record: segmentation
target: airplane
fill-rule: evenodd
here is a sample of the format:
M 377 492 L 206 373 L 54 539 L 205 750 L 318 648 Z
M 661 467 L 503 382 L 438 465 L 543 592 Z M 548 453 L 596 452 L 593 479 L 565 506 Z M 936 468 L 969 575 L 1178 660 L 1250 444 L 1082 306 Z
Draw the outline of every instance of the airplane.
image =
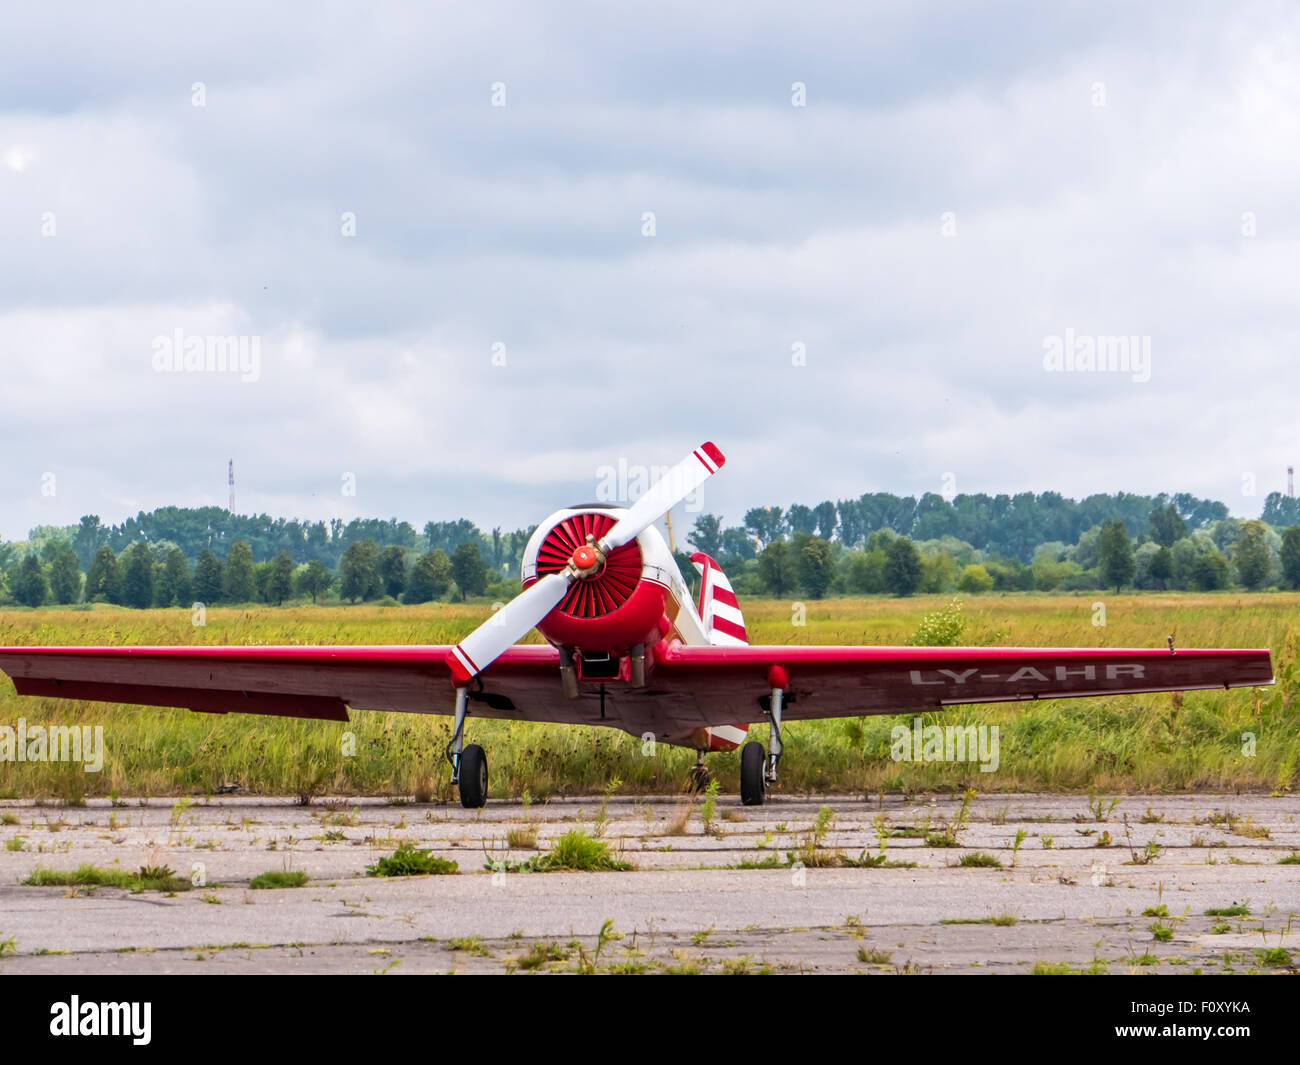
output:
M 488 797 L 488 762 L 482 746 L 464 743 L 468 717 L 616 727 L 643 739 L 695 749 L 697 781 L 708 752 L 740 749 L 740 792 L 743 805 L 762 805 L 784 753 L 783 727 L 788 721 L 937 710 L 966 704 L 1266 685 L 1274 681 L 1268 649 L 1156 649 L 814 646 L 749 644 L 740 604 L 720 566 L 702 551 L 690 557 L 701 578 L 696 601 L 655 523 L 723 467 L 724 454 L 711 442 L 698 446 L 628 507 L 584 503 L 557 511 L 537 526 L 522 556 L 522 591 L 456 645 L 332 646 L 0 647 L 0 665 L 21 695 L 183 708 L 202 713 L 246 713 L 348 722 L 350 709 L 451 714 L 454 726 L 445 754 L 463 807 L 480 808 Z M 768 745 L 747 737 L 750 724 L 768 724 Z M 518 644 L 536 626 L 546 644 Z

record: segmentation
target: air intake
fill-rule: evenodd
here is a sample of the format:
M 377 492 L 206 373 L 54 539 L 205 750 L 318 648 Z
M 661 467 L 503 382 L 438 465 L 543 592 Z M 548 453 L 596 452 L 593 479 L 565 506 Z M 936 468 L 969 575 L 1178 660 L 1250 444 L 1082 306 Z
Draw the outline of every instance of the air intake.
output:
M 643 566 L 641 551 L 636 539 L 609 553 L 602 569 L 594 576 L 576 581 L 571 587 L 557 609 L 571 617 L 582 619 L 598 618 L 611 613 L 627 602 L 638 586 Z M 615 518 L 601 512 L 584 512 L 563 519 L 547 533 L 538 551 L 537 570 L 539 576 L 565 569 L 575 549 L 586 543 L 588 534 L 598 541 L 615 523 Z

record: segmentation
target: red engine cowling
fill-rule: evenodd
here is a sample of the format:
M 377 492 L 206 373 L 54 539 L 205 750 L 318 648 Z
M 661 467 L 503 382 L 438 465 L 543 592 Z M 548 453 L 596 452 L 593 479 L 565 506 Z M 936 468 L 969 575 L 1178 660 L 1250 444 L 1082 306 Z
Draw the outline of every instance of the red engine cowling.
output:
M 596 575 L 574 582 L 563 600 L 538 627 L 547 639 L 557 645 L 621 655 L 636 644 L 656 642 L 664 634 L 660 624 L 665 615 L 665 586 L 643 578 L 644 562 L 640 543 L 635 540 L 611 552 Z M 560 571 L 567 565 L 575 549 L 586 543 L 589 535 L 598 541 L 616 522 L 618 514 L 600 510 L 580 510 L 559 518 L 541 538 L 536 555 L 536 575 L 524 579 L 525 588 L 547 573 Z

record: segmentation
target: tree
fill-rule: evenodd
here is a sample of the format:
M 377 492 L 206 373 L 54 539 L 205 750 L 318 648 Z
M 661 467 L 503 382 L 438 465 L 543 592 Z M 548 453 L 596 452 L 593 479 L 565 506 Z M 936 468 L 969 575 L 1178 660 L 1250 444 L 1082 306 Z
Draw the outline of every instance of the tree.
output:
M 379 567 L 379 547 L 373 540 L 367 539 L 348 545 L 340 563 L 340 591 L 342 596 L 352 602 L 377 597 L 380 588 Z
M 196 563 L 193 584 L 193 596 L 196 601 L 208 605 L 219 602 L 222 598 L 223 576 L 222 564 L 211 551 L 204 549 L 200 554 Z
M 226 601 L 233 603 L 244 603 L 256 601 L 258 597 L 252 552 L 247 542 L 238 538 L 232 543 L 227 555 L 223 569 L 222 591 Z
M 1192 564 L 1191 580 L 1199 590 L 1207 591 L 1227 588 L 1229 579 L 1229 567 L 1227 558 L 1215 548 L 1197 554 Z
M 49 581 L 53 597 L 58 604 L 74 604 L 79 600 L 81 593 L 81 574 L 76 551 L 72 544 L 65 540 L 57 542 L 53 548 L 50 566 Z
M 780 507 L 755 507 L 746 512 L 744 516 L 744 528 L 756 538 L 760 550 L 781 536 L 785 525 L 784 513 Z
M 717 559 L 722 550 L 722 528 L 720 520 L 717 516 L 709 514 L 703 514 L 695 521 L 693 530 L 689 539 L 697 550 Z
M 122 600 L 125 605 L 138 609 L 144 609 L 152 606 L 154 597 L 153 580 L 153 566 L 148 544 L 138 541 L 129 547 L 122 557 Z
M 1121 587 L 1132 580 L 1136 567 L 1132 546 L 1124 523 L 1117 519 L 1109 519 L 1102 524 L 1098 542 L 1098 570 L 1103 586 L 1113 586 L 1118 594 Z
M 799 550 L 798 568 L 801 587 L 814 599 L 822 599 L 834 578 L 834 566 L 830 544 L 827 540 L 817 537 L 807 537 Z
M 85 597 L 88 602 L 94 601 L 119 602 L 121 590 L 121 570 L 118 557 L 111 547 L 105 545 L 97 550 L 92 559 L 87 575 Z
M 879 548 L 869 551 L 856 551 L 852 553 L 848 568 L 848 579 L 850 590 L 863 594 L 877 594 L 885 590 L 884 574 L 887 558 L 885 550 Z
M 188 561 L 182 549 L 175 547 L 168 552 L 163 568 L 161 578 L 155 581 L 155 604 L 161 607 L 189 606 L 191 602 L 192 582 Z
M 816 518 L 812 509 L 806 505 L 798 504 L 792 504 L 785 512 L 786 524 L 794 535 L 811 536 L 816 526 Z
M 912 594 L 920 584 L 922 573 L 922 561 L 918 551 L 910 539 L 901 536 L 893 539 L 886 548 L 886 560 L 884 573 L 886 589 L 897 596 L 907 596 Z
M 450 585 L 452 577 L 452 566 L 451 561 L 442 549 L 436 549 L 420 556 L 413 567 L 406 589 L 405 602 L 413 604 L 427 602 L 440 597 L 446 593 Z
M 95 514 L 81 517 L 74 541 L 79 564 L 88 568 L 95 553 L 104 543 L 107 532 L 101 525 L 99 517 Z
M 1162 507 L 1158 507 L 1151 512 L 1149 519 L 1149 529 L 1152 540 L 1162 547 L 1169 548 L 1176 542 L 1188 535 L 1187 525 L 1172 503 Z
M 994 585 L 994 580 L 983 565 L 977 564 L 970 564 L 963 569 L 958 582 L 958 589 L 964 592 L 976 594 L 991 591 Z
M 788 543 L 778 540 L 765 547 L 758 555 L 759 575 L 768 593 L 780 598 L 795 586 L 795 568 Z
M 267 583 L 266 594 L 267 600 L 279 605 L 292 594 L 294 564 L 292 558 L 287 551 L 281 551 L 271 562 Z
M 1166 588 L 1173 573 L 1173 554 L 1169 545 L 1162 545 L 1151 558 L 1148 575 L 1161 591 Z
M 480 555 L 478 547 L 475 543 L 464 543 L 456 548 L 451 559 L 452 573 L 461 595 L 462 599 L 471 595 L 481 595 L 486 592 L 487 572 Z
M 17 577 L 13 580 L 12 592 L 15 599 L 22 605 L 35 608 L 43 605 L 49 597 L 50 590 L 43 567 L 37 553 L 28 551 L 18 569 Z
M 1280 557 L 1285 583 L 1292 588 L 1300 588 L 1300 525 L 1292 525 L 1283 533 Z
M 1253 590 L 1260 588 L 1265 582 L 1268 576 L 1270 565 L 1270 554 L 1266 537 L 1266 529 L 1262 521 L 1248 521 L 1242 528 L 1241 534 L 1234 549 L 1233 558 L 1239 579 L 1244 586 Z
M 380 562 L 380 578 L 385 594 L 396 599 L 401 597 L 406 585 L 407 577 L 407 565 L 405 549 L 400 545 L 391 545 L 384 550 Z M 494 530 L 494 537 L 499 544 L 499 530 Z
M 311 596 L 313 603 L 317 602 L 318 596 L 325 593 L 333 583 L 333 576 L 323 562 L 318 559 L 312 559 L 302 570 L 299 574 L 297 580 L 298 589 L 300 594 L 307 594 Z

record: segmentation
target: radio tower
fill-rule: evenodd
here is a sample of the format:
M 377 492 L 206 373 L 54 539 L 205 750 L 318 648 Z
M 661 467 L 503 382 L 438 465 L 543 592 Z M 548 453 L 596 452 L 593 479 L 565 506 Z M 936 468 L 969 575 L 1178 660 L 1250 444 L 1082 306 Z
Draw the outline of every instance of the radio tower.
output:
M 1294 481 L 1294 467 L 1288 466 L 1287 470 L 1288 480 L 1287 494 L 1289 498 L 1295 498 Z
M 228 476 L 229 496 L 228 511 L 233 515 L 235 511 L 235 479 L 233 465 L 233 458 L 228 463 Z

